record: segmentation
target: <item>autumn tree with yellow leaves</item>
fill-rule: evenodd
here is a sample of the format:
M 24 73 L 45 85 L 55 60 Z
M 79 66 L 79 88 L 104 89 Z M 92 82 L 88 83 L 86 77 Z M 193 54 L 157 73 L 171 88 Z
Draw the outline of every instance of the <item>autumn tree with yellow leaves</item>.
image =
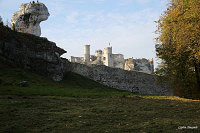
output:
M 171 85 L 176 89 L 195 89 L 200 91 L 200 0 L 170 0 L 167 10 L 165 11 L 157 22 L 158 26 L 157 32 L 159 36 L 156 40 L 157 40 L 156 49 L 156 53 L 158 58 L 162 60 L 157 70 L 157 74 L 158 74 L 168 80 Z

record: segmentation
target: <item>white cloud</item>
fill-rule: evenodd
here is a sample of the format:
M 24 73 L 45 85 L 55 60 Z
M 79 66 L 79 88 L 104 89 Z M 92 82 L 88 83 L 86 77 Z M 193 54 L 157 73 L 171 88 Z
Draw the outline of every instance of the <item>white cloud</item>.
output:
M 102 3 L 106 1 L 107 0 L 92 0 L 97 3 Z
M 120 0 L 120 6 L 126 6 L 132 4 L 133 4 L 133 5 L 138 3 L 141 4 L 146 4 L 151 2 L 154 0 Z
M 79 21 L 77 17 L 80 15 L 78 12 L 71 12 L 71 13 L 67 15 L 65 21 L 66 19 L 66 22 L 75 24 L 76 23 L 80 22 Z
M 138 2 L 143 4 L 151 2 L 153 0 L 137 0 Z

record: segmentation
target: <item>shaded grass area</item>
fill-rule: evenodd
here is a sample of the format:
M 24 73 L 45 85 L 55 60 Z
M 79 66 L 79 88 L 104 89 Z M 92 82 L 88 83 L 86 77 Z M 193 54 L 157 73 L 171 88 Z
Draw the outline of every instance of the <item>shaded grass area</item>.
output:
M 16 68 L 11 68 L 3 66 L 0 66 L 0 95 L 8 95 L 29 96 L 37 95 L 42 96 L 58 96 L 79 97 L 87 97 L 108 96 L 113 96 L 134 95 L 130 93 L 125 91 L 123 91 L 117 90 L 100 84 L 96 82 L 81 76 L 80 75 L 69 72 L 65 74 L 65 77 L 63 81 L 59 82 L 54 82 L 46 78 L 30 72 Z M 29 85 L 28 87 L 19 87 L 18 84 L 22 81 L 28 81 Z
M 121 132 L 200 132 L 200 101 L 194 100 L 183 99 L 176 97 L 143 96 L 135 95 L 128 92 L 116 90 L 99 84 L 91 80 L 72 73 L 67 73 L 64 80 L 61 82 L 53 82 L 41 76 L 22 70 L 14 68 L 10 68 L 0 64 L 0 132 L 78 132 L 114 132 L 112 133 Z M 20 87 L 16 84 L 24 80 L 29 81 L 29 87 Z M 178 126 L 189 126 L 194 127 L 198 126 L 198 129 L 188 129 L 178 130 Z

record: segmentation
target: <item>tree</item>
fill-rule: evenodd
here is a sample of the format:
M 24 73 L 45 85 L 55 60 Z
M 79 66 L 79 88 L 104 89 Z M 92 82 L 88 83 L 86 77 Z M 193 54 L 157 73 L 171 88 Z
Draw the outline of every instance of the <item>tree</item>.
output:
M 198 88 L 200 92 L 200 0 L 170 0 L 167 10 L 162 15 L 158 21 L 157 20 L 158 26 L 157 33 L 160 35 L 157 39 L 156 50 L 157 57 L 161 59 L 162 61 L 157 71 L 158 74 L 166 78 L 170 82 L 173 87 L 178 88 Z
M 11 27 L 13 27 L 11 29 L 15 31 L 16 31 L 15 24 L 13 22 Z
M 6 21 L 6 27 L 10 28 L 10 23 L 8 19 Z
M 0 15 L 0 22 L 2 22 L 2 19 Z
M 3 21 L 0 15 L 0 25 L 3 25 Z

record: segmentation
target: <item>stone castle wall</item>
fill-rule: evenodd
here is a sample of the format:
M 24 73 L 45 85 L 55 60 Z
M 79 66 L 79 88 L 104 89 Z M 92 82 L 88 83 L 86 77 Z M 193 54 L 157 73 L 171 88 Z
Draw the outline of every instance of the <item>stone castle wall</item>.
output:
M 125 68 L 123 69 L 130 71 L 134 70 L 144 72 L 150 74 L 154 72 L 154 68 L 153 59 L 150 59 L 148 60 L 144 58 L 138 59 L 128 58 L 130 59 L 126 59 L 125 62 Z
M 167 84 L 161 84 L 157 83 L 156 78 L 154 75 L 149 74 L 141 72 L 133 71 L 128 71 L 116 68 L 112 68 L 102 65 L 92 65 L 88 66 L 83 64 L 74 63 L 70 63 L 70 71 L 81 75 L 91 79 L 105 85 L 121 90 L 126 90 L 137 94 L 146 95 L 159 95 L 168 96 L 173 95 L 172 91 L 165 85 Z

